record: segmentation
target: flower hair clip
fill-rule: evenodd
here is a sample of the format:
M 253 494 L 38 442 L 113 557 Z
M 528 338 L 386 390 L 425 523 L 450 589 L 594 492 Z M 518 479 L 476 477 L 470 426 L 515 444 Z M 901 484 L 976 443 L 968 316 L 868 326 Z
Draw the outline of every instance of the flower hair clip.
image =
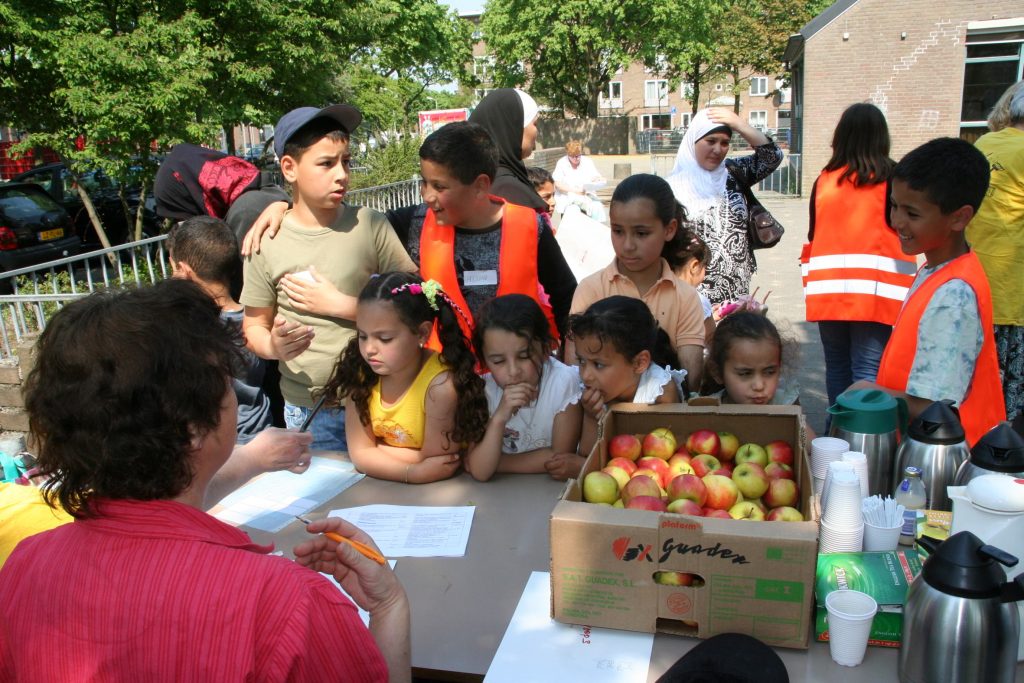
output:
M 425 296 L 430 307 L 435 311 L 440 311 L 437 302 L 438 295 L 462 318 L 465 323 L 471 327 L 472 325 L 468 317 L 459 305 L 444 291 L 439 282 L 432 279 L 419 283 L 408 283 L 391 290 L 391 295 L 396 295 L 407 290 L 410 294 L 417 295 L 421 294 Z

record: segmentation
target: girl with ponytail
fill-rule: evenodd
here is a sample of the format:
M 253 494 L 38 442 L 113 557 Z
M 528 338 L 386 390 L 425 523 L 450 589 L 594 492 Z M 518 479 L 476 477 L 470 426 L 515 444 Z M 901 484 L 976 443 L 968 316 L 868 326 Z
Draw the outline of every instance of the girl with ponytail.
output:
M 408 483 L 427 483 L 445 479 L 457 473 L 464 447 L 482 438 L 489 417 L 483 381 L 475 372 L 475 358 L 458 322 L 462 314 L 435 281 L 420 282 L 416 275 L 395 272 L 373 277 L 358 297 L 356 321 L 357 335 L 346 347 L 323 391 L 329 406 L 345 404 L 349 455 L 358 470 L 372 477 Z M 440 354 L 424 347 L 435 326 L 442 349 Z

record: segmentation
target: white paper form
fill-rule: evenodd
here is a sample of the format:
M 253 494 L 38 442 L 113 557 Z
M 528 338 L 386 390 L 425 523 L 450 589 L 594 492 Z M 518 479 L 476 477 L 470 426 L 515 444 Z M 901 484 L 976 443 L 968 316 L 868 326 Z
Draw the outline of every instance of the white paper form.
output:
M 519 683 L 523 681 L 585 681 L 589 683 L 641 683 L 646 682 L 653 644 L 653 634 L 571 625 L 554 621 L 550 616 L 550 574 L 546 572 L 533 572 L 484 679 L 484 683 Z
M 342 518 L 356 525 L 371 537 L 385 557 L 461 557 L 465 554 L 476 506 L 434 507 L 383 505 L 370 505 L 330 511 L 329 516 Z
M 322 572 L 320 573 L 331 582 L 342 593 L 352 601 L 356 606 L 360 617 L 364 624 L 369 627 L 370 614 L 357 604 L 334 577 L 333 575 Z M 389 565 L 393 571 L 396 564 L 396 560 L 389 560 Z
M 295 515 L 303 514 L 323 504 L 364 477 L 355 470 L 352 464 L 318 456 L 314 456 L 308 469 L 301 474 L 284 471 L 273 472 L 258 477 L 224 498 L 213 513 L 218 519 L 236 526 L 245 525 L 275 534 L 293 521 Z

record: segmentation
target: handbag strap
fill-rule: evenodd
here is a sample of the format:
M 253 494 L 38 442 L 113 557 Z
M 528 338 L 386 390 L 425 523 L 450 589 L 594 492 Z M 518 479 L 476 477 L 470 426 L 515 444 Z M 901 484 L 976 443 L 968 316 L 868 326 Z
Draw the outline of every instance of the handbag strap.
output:
M 748 205 L 748 209 L 752 206 L 762 206 L 762 205 L 753 193 L 751 188 L 736 170 L 731 166 L 727 164 L 726 167 L 731 176 L 733 177 L 747 201 Z

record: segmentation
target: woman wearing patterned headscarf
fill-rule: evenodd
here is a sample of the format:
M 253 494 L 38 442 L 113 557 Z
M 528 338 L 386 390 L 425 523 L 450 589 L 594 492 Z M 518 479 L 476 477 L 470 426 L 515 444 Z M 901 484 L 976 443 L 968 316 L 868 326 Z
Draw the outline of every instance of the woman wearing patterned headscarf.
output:
M 700 288 L 715 305 L 748 293 L 751 278 L 757 267 L 747 233 L 748 206 L 741 183 L 750 188 L 780 166 L 783 156 L 781 149 L 763 133 L 751 126 L 729 109 L 709 109 L 700 111 L 694 116 L 678 150 L 675 166 L 667 179 L 680 203 L 685 207 L 688 217 L 710 250 L 711 256 L 704 282 Z M 744 157 L 726 159 L 733 131 L 740 134 L 754 149 L 754 154 Z

